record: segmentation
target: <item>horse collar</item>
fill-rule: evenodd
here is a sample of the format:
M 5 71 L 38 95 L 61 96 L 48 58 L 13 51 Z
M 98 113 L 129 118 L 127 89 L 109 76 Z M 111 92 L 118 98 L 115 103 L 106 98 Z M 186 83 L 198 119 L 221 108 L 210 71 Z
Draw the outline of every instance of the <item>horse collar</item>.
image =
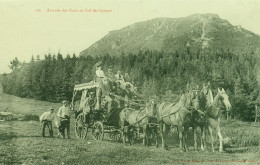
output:
M 214 108 L 218 109 L 218 113 L 215 115 L 214 115 L 208 111 L 206 114 L 210 117 L 214 119 L 218 119 L 219 117 L 220 110 L 219 109 L 214 103 L 211 108 L 211 110 Z

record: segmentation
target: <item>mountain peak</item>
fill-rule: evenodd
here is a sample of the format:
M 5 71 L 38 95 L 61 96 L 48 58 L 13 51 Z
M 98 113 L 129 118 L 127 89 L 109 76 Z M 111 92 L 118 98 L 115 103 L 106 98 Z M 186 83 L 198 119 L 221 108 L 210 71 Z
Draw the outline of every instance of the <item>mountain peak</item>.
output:
M 201 17 L 209 19 L 215 18 L 219 18 L 218 14 L 208 13 L 204 13 L 206 14 L 194 14 L 187 17 L 201 18 Z
M 208 48 L 213 50 L 218 49 L 229 49 L 238 50 L 249 45 L 253 45 L 253 47 L 259 47 L 260 43 L 260 37 L 238 26 L 234 26 L 227 21 L 222 19 L 217 14 L 208 13 L 204 14 L 194 14 L 187 17 L 175 18 L 169 18 L 165 17 L 157 18 L 146 21 L 135 23 L 118 30 L 110 31 L 108 34 L 85 50 L 81 52 L 81 55 L 103 55 L 108 53 L 111 55 L 120 55 L 123 53 L 136 53 L 140 50 L 151 50 L 160 51 L 162 50 L 171 52 L 174 51 L 180 51 L 186 49 L 187 45 L 192 49 L 206 49 Z

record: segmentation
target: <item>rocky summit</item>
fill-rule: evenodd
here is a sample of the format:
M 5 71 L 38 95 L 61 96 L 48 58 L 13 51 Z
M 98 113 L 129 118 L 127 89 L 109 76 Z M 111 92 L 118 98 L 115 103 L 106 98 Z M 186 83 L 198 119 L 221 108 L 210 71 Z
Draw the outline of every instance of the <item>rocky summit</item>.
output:
M 188 47 L 192 50 L 198 49 L 202 50 L 207 49 L 215 50 L 220 49 L 227 49 L 237 51 L 241 51 L 241 49 L 253 48 L 258 50 L 260 47 L 260 36 L 243 28 L 240 26 L 234 26 L 226 20 L 221 19 L 217 14 L 196 14 L 187 17 L 175 18 L 158 18 L 133 24 L 122 29 L 109 32 L 108 34 L 85 50 L 80 53 L 84 56 L 91 55 L 95 56 L 100 55 L 109 54 L 113 56 L 121 55 L 123 53 L 127 54 L 130 53 L 136 53 L 140 50 L 144 50 L 169 51 L 169 52 L 178 51 L 185 49 Z

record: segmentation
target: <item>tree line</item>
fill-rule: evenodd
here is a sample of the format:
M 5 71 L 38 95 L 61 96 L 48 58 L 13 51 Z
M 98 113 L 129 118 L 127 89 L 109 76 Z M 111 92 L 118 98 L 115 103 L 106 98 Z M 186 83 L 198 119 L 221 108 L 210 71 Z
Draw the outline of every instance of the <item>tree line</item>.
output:
M 112 70 L 116 73 L 116 69 L 120 69 L 123 74 L 128 72 L 130 80 L 142 95 L 147 96 L 156 95 L 161 98 L 165 98 L 176 95 L 180 95 L 185 91 L 187 82 L 194 87 L 198 85 L 202 86 L 202 83 L 210 82 L 215 95 L 218 87 L 223 87 L 229 96 L 232 106 L 232 117 L 244 120 L 251 121 L 254 119 L 254 106 L 259 100 L 259 89 L 256 72 L 259 59 L 259 52 L 250 50 L 242 50 L 239 54 L 228 50 L 210 51 L 212 50 L 203 50 L 191 51 L 188 47 L 187 50 L 179 52 L 151 51 L 140 51 L 135 54 L 124 54 L 116 57 L 108 54 L 101 56 L 76 57 L 75 54 L 64 57 L 60 53 L 45 55 L 43 59 L 32 57 L 29 63 L 21 63 L 17 58 L 11 61 L 9 66 L 13 72 L 9 74 L 3 74 L 1 80 L 4 93 L 29 98 L 53 102 L 58 102 L 64 99 L 70 100 L 72 96 L 74 85 L 92 81 L 95 76 L 95 63 L 103 61 L 103 70 L 105 74 L 109 66 L 112 66 Z

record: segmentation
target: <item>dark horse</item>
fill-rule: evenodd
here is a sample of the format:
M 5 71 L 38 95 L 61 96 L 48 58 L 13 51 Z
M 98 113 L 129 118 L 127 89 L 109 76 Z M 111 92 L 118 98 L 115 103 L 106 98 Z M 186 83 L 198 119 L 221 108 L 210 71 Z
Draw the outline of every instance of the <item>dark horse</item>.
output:
M 120 119 L 120 123 L 122 134 L 123 139 L 123 143 L 126 144 L 126 137 L 128 134 L 128 140 L 131 139 L 131 129 L 140 128 L 142 129 L 143 135 L 143 144 L 149 146 L 150 144 L 149 137 L 148 137 L 150 132 L 152 131 L 150 126 L 157 123 L 156 112 L 156 104 L 154 100 L 150 100 L 146 105 L 144 109 L 142 110 L 141 111 L 130 108 L 126 108 L 121 111 L 119 115 Z M 157 143 L 158 143 L 157 139 L 156 142 Z M 158 138 L 157 136 L 156 139 Z
M 189 126 L 193 128 L 194 136 L 194 147 L 196 152 L 198 150 L 197 139 L 197 134 L 200 129 L 201 135 L 200 133 L 201 137 L 205 137 L 204 127 L 206 123 L 206 120 L 205 113 L 206 112 L 202 111 L 206 109 L 201 107 L 205 107 L 206 102 L 199 89 L 198 89 L 193 92 L 195 92 L 197 101 L 199 101 L 199 104 L 197 104 L 197 107 L 195 111 L 192 111 L 192 116 L 190 121 L 190 125 Z M 203 145 L 204 147 L 205 142 L 205 138 L 201 138 L 201 150 L 204 150 Z
M 180 142 L 179 146 L 181 150 L 189 151 L 188 150 L 188 148 L 186 144 L 187 132 L 190 124 L 191 118 L 191 114 L 193 109 L 198 109 L 199 107 L 199 103 L 198 96 L 194 94 L 194 92 L 193 91 L 189 91 L 189 92 L 182 95 L 178 103 L 174 104 L 175 103 L 169 103 L 163 102 L 159 105 L 158 106 L 157 110 L 157 114 L 162 141 L 162 147 L 166 149 L 166 137 L 169 130 L 170 126 L 177 126 L 179 137 Z
M 219 147 L 219 151 L 221 152 L 223 151 L 222 136 L 220 130 L 220 120 L 221 110 L 223 110 L 230 111 L 231 107 L 231 105 L 229 101 L 228 96 L 223 88 L 221 91 L 218 87 L 218 92 L 214 99 L 213 100 L 213 96 L 212 91 L 210 87 L 204 85 L 202 91 L 201 90 L 202 100 L 204 99 L 205 100 L 205 104 L 201 104 L 204 105 L 200 108 L 203 108 L 205 113 L 205 120 L 204 125 L 197 125 L 202 129 L 201 144 L 201 148 L 203 151 L 205 147 L 206 149 L 205 140 L 205 128 L 208 128 L 210 136 L 211 142 L 212 151 L 214 152 L 214 143 L 213 130 L 217 130 L 216 131 L 218 135 L 220 144 Z M 194 139 L 195 149 L 197 148 L 197 136 L 195 137 L 194 135 Z

